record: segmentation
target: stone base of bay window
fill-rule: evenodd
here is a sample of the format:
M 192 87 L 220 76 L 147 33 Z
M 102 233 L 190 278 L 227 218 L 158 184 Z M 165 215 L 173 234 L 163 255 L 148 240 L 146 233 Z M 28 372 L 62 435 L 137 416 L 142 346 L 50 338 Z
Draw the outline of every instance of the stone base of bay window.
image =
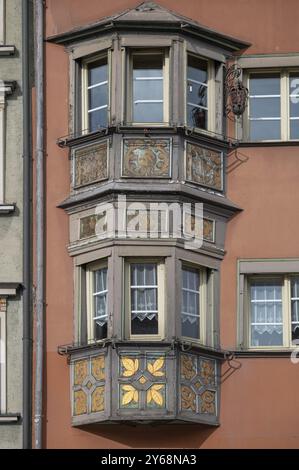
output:
M 135 343 L 131 345 L 108 345 L 104 347 L 79 349 L 69 352 L 71 372 L 71 383 L 72 425 L 77 426 L 89 424 L 130 422 L 135 424 L 140 423 L 201 423 L 209 425 L 218 425 L 219 405 L 220 359 L 204 354 L 193 349 L 187 352 L 182 351 L 178 345 L 156 346 Z

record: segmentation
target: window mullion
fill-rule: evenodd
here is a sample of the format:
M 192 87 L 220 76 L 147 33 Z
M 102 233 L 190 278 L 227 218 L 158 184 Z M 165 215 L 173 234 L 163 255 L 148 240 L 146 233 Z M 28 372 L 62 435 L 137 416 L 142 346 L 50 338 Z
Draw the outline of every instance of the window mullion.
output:
M 289 114 L 288 93 L 288 74 L 285 70 L 281 74 L 281 140 L 288 140 L 289 136 L 289 117 L 288 119 Z

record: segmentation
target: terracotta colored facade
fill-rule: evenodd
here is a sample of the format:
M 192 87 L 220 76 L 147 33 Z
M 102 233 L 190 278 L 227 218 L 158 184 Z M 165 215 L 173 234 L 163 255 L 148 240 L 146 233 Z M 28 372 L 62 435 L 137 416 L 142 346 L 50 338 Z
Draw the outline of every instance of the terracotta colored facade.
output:
M 69 196 L 70 178 L 70 163 L 67 149 L 58 148 L 57 138 L 69 134 L 69 60 L 63 46 L 47 42 L 46 47 L 46 120 L 47 130 L 46 153 L 46 173 L 47 177 L 46 206 L 47 234 L 46 245 L 46 352 L 44 445 L 48 448 L 134 448 L 138 447 L 185 448 L 296 448 L 299 444 L 297 418 L 299 406 L 298 388 L 299 384 L 298 366 L 292 363 L 289 355 L 238 356 L 230 364 L 223 360 L 221 372 L 220 426 L 212 427 L 202 424 L 178 425 L 166 424 L 154 428 L 145 424 L 134 427 L 126 425 L 89 424 L 84 427 L 71 427 L 70 370 L 65 358 L 58 355 L 57 346 L 72 343 L 74 339 L 74 321 L 73 262 L 66 249 L 69 243 L 69 216 L 58 205 Z M 224 258 L 221 264 L 220 343 L 223 350 L 237 350 L 237 288 L 237 260 L 242 259 L 299 259 L 299 249 L 296 235 L 299 229 L 299 220 L 296 213 L 299 197 L 299 185 L 298 145 L 261 145 L 241 146 L 238 151 L 245 157 L 243 163 L 233 166 L 227 173 L 227 198 L 243 210 L 227 223 Z M 217 31 L 252 44 L 243 55 L 288 54 L 298 58 L 299 48 L 299 10 L 297 0 L 267 0 L 191 0 L 187 2 L 176 0 L 160 0 L 161 6 L 194 20 Z M 104 17 L 136 6 L 136 1 L 116 0 L 110 4 L 94 0 L 47 0 L 46 17 L 46 33 L 48 37 L 93 23 Z M 235 157 L 232 153 L 228 158 L 232 164 Z

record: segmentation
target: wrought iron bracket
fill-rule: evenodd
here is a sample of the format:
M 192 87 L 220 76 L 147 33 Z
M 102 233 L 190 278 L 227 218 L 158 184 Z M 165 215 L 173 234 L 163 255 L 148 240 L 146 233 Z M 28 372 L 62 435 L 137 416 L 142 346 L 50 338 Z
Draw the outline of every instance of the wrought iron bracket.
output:
M 225 76 L 224 84 L 225 88 L 225 115 L 231 119 L 235 116 L 241 116 L 244 112 L 246 108 L 248 100 L 248 89 L 245 87 L 240 78 L 241 77 L 242 69 L 235 64 L 234 64 L 226 69 Z

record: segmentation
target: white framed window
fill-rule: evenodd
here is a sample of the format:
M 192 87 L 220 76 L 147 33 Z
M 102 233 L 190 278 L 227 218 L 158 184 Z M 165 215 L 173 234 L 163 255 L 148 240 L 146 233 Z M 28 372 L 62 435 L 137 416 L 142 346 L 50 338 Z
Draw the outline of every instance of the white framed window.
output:
M 109 86 L 109 54 L 106 54 L 84 60 L 82 63 L 82 132 L 93 132 L 108 126 L 109 118 L 110 93 Z
M 129 339 L 142 340 L 158 340 L 163 338 L 164 334 L 165 298 L 164 291 L 165 277 L 164 262 L 157 260 L 146 260 L 136 259 L 125 262 L 125 279 L 126 301 L 125 318 L 126 335 Z
M 181 335 L 183 337 L 204 343 L 205 339 L 205 326 L 206 304 L 206 271 L 204 268 L 200 268 L 185 264 L 182 265 L 181 304 Z
M 293 70 L 274 70 L 270 71 L 261 70 L 250 72 L 247 77 L 247 86 L 249 90 L 249 97 L 247 117 L 247 136 L 249 141 L 280 141 L 295 140 L 299 139 L 299 71 Z
M 108 266 L 107 261 L 93 263 L 88 266 L 86 272 L 86 287 L 87 309 L 87 337 L 89 343 L 107 338 L 108 310 Z
M 169 54 L 167 49 L 160 50 L 133 50 L 129 52 L 128 60 L 127 113 L 127 121 L 137 125 L 141 124 L 158 125 L 166 125 L 169 121 Z
M 0 413 L 6 413 L 6 313 L 5 309 L 0 308 L 0 313 Z
M 215 105 L 214 102 L 214 64 L 211 60 L 188 53 L 187 58 L 186 85 L 186 122 L 187 126 L 203 130 L 214 131 L 214 126 Z
M 247 297 L 246 313 L 247 341 L 249 348 L 258 349 L 275 349 L 292 347 L 299 338 L 299 275 L 260 275 L 258 276 L 249 276 L 246 283 Z

